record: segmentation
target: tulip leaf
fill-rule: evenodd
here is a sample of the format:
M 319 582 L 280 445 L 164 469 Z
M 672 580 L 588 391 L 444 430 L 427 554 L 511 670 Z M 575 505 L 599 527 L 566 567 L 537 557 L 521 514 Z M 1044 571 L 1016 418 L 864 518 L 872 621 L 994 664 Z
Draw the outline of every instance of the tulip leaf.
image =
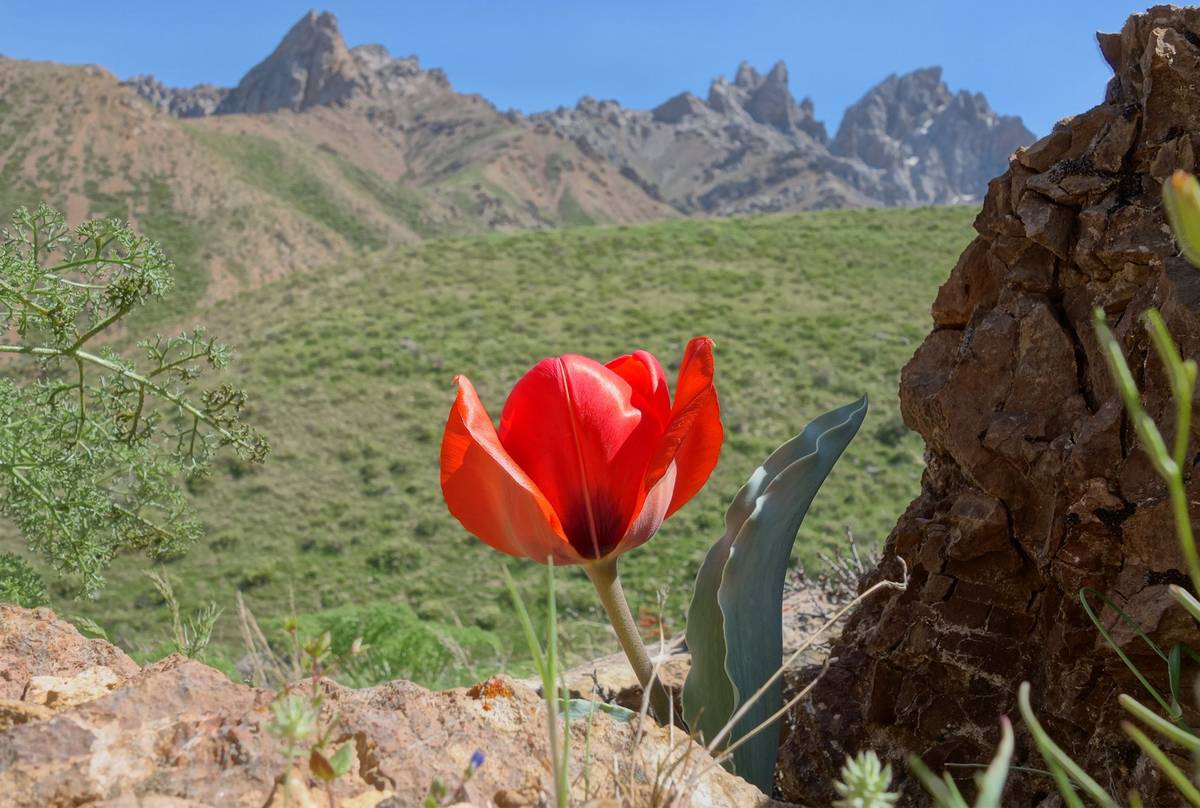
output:
M 727 509 L 724 535 L 711 547 L 699 570 L 687 621 L 687 643 L 693 659 L 683 693 L 684 716 L 690 728 L 707 740 L 717 737 L 744 699 L 749 699 L 782 665 L 782 595 L 788 564 L 796 535 L 817 491 L 864 420 L 868 407 L 866 397 L 817 417 L 796 437 L 781 446 L 753 473 Z M 771 792 L 779 735 L 768 728 L 733 752 L 733 770 L 767 793 Z M 782 689 L 778 682 L 760 697 L 733 729 L 723 746 L 754 729 L 782 706 Z
M 638 713 L 619 705 L 584 699 L 570 699 L 567 703 L 567 712 L 572 721 L 583 720 L 597 711 L 606 713 L 616 721 L 629 722 L 637 717 Z

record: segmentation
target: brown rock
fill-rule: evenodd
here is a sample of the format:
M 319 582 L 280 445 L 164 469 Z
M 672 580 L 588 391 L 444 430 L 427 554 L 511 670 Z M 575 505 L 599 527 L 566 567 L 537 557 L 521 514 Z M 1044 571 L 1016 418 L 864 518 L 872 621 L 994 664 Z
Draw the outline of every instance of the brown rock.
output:
M 1066 259 L 1074 217 L 1069 209 L 1055 204 L 1040 194 L 1027 192 L 1023 196 L 1016 212 L 1025 226 L 1026 234 L 1032 241 L 1045 247 L 1061 259 Z
M 1137 446 L 1090 323 L 1092 307 L 1103 306 L 1139 380 L 1146 408 L 1169 430 L 1172 422 L 1169 386 L 1147 340 L 1140 316 L 1150 306 L 1160 309 L 1185 356 L 1200 356 L 1200 273 L 1179 260 L 1162 212 L 1160 181 L 1172 167 L 1194 165 L 1193 132 L 1200 131 L 1200 9 L 1158 6 L 1130 18 L 1120 35 L 1101 36 L 1101 48 L 1115 72 L 1103 105 L 1061 122 L 1050 136 L 1019 155 L 1005 175 L 992 182 L 975 226 L 980 236 L 966 250 L 933 305 L 935 328 L 902 373 L 900 396 L 905 421 L 926 440 L 928 463 L 921 490 L 888 539 L 877 580 L 905 561 L 912 577 L 908 591 L 870 603 L 854 616 L 834 651 L 834 663 L 807 706 L 793 713 L 778 772 L 782 796 L 809 804 L 829 804 L 831 780 L 846 755 L 870 746 L 895 763 L 916 752 L 933 766 L 989 760 L 998 737 L 998 716 L 1014 713 L 1018 683 L 1032 682 L 1035 710 L 1055 740 L 1116 794 L 1139 787 L 1149 806 L 1176 803 L 1119 729 L 1118 692 L 1141 693 L 1140 687 L 1079 606 L 1079 591 L 1088 586 L 1120 605 L 1163 647 L 1200 645 L 1198 626 L 1172 602 L 1166 584 L 1187 582 L 1160 482 Z M 1161 690 L 1167 670 L 1110 608 L 1099 619 Z M 1048 792 L 1044 780 L 1013 776 L 1003 804 L 1038 805 Z M 1019 722 L 1016 764 L 1043 766 Z M 1188 493 L 1200 501 L 1200 479 L 1191 479 Z M 909 786 L 909 804 L 921 804 Z
M 99 698 L 66 707 L 54 715 L 0 729 L 0 803 L 7 808 L 57 808 L 91 803 L 116 808 L 258 807 L 282 803 L 285 789 L 289 804 L 329 808 L 326 796 L 300 762 L 292 782 L 286 788 L 279 779 L 287 765 L 277 740 L 266 730 L 273 693 L 230 682 L 220 671 L 174 655 L 137 671 Z M 402 680 L 359 691 L 326 682 L 328 716 L 339 715 L 334 744 L 352 743 L 356 755 L 349 774 L 335 782 L 335 794 L 342 808 L 420 804 L 435 776 L 454 789 L 472 753 L 482 751 L 485 763 L 464 787 L 469 805 L 540 805 L 550 784 L 544 703 L 532 689 L 499 676 L 479 687 L 434 693 Z M 591 797 L 600 800 L 617 793 L 637 795 L 653 786 L 665 760 L 688 759 L 675 773 L 674 788 L 690 795 L 690 805 L 728 808 L 777 805 L 746 782 L 713 765 L 706 753 L 677 731 L 620 720 L 598 710 L 589 722 L 574 721 L 570 738 L 573 774 L 590 765 Z M 34 647 L 47 633 L 55 633 L 59 647 L 79 657 L 86 640 L 69 641 L 65 626 L 48 611 L 6 607 L 5 647 Z M 46 655 L 37 657 L 46 667 L 60 672 L 67 666 Z M 583 804 L 583 779 L 575 778 L 573 797 Z M 26 666 L 31 682 L 41 678 L 41 668 Z
M 1018 150 L 1016 156 L 1021 164 L 1038 172 L 1044 172 L 1060 159 L 1070 145 L 1071 141 L 1070 130 L 1064 127 L 1056 126 L 1050 134 L 1026 148 Z
M 621 706 L 637 712 L 642 707 L 643 690 L 623 652 L 587 662 L 572 669 L 563 676 L 572 697 L 597 700 Z M 675 644 L 667 649 L 666 653 L 655 657 L 659 680 L 676 698 L 676 710 L 680 708 L 678 700 L 690 666 L 690 656 Z M 522 683 L 540 693 L 541 682 L 530 679 Z
M 73 677 L 96 665 L 106 667 L 122 679 L 136 674 L 139 668 L 123 651 L 103 640 L 83 638 L 69 623 L 60 619 L 49 609 L 26 610 L 11 604 L 0 603 L 0 699 L 21 700 L 33 675 Z

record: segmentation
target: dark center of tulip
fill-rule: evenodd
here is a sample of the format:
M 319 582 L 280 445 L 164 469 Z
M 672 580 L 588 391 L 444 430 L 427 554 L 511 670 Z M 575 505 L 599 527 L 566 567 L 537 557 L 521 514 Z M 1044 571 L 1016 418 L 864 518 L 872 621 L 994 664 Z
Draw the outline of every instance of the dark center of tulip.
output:
M 625 519 L 616 504 L 603 495 L 594 494 L 587 500 L 580 498 L 573 504 L 569 512 L 562 516 L 563 529 L 572 547 L 584 558 L 595 559 L 605 556 L 615 548 L 623 536 Z

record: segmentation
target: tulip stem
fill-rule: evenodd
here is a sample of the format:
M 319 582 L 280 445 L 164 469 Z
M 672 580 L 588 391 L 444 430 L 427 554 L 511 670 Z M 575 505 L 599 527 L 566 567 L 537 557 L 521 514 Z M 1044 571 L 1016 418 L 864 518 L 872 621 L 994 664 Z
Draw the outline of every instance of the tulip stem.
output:
M 654 667 L 640 635 L 623 591 L 617 569 L 617 558 L 611 558 L 583 565 L 596 590 L 625 653 L 643 689 L 650 687 L 650 704 L 652 714 L 662 723 L 670 720 L 670 697 L 662 683 L 654 677 Z

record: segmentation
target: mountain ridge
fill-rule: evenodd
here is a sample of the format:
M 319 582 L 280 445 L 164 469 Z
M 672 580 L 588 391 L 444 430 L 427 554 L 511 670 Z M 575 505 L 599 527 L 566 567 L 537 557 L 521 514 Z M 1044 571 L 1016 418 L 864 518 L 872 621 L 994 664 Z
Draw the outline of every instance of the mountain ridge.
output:
M 650 197 L 665 201 L 681 214 L 724 214 L 857 206 L 977 202 L 990 178 L 1004 169 L 1009 153 L 1035 139 L 1018 117 L 995 114 L 982 93 L 951 93 L 938 66 L 886 77 L 846 111 L 834 138 L 816 116 L 810 97 L 797 102 L 791 92 L 786 64 L 780 59 L 764 75 L 743 61 L 730 81 L 721 75 L 711 82 L 705 99 L 685 90 L 647 111 L 585 96 L 574 106 L 532 113 L 506 112 L 511 123 L 543 126 L 610 163 Z M 235 88 L 198 87 L 174 90 L 139 78 L 126 84 L 163 111 L 178 116 L 253 114 L 388 102 L 394 106 L 426 93 L 454 92 L 443 70 L 424 70 L 415 56 L 393 59 L 383 45 L 348 46 L 332 13 L 310 11 L 288 31 L 274 52 L 248 71 Z
M 436 237 L 480 232 L 595 224 L 628 224 L 664 218 L 971 201 L 1004 165 L 1011 150 L 1032 137 L 1017 119 L 996 115 L 981 96 L 950 92 L 935 69 L 915 77 L 890 77 L 863 98 L 853 138 L 843 124 L 831 138 L 808 98 L 794 99 L 784 62 L 762 73 L 744 62 L 732 77 L 714 79 L 705 97 L 683 92 L 646 111 L 584 97 L 576 106 L 530 115 L 497 109 L 486 97 L 457 92 L 443 70 L 424 68 L 415 56 L 394 57 L 383 45 L 347 45 L 333 14 L 309 12 L 231 89 L 208 84 L 177 90 L 146 74 L 122 82 L 103 68 L 0 58 L 0 214 L 44 200 L 65 211 L 72 222 L 95 216 L 119 216 L 164 244 L 178 258 L 180 285 L 176 315 L 185 316 L 196 303 L 226 299 L 282 276 L 338 263 L 355 254 Z

